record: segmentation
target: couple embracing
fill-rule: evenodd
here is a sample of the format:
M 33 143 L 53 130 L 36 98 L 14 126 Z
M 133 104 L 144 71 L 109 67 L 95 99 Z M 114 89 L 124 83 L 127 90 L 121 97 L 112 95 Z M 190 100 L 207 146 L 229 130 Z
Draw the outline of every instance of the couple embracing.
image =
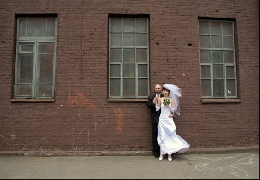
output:
M 164 84 L 162 89 L 160 84 L 156 84 L 155 89 L 155 93 L 148 96 L 147 107 L 151 110 L 152 128 L 152 142 L 153 148 L 152 146 L 153 155 L 160 160 L 163 160 L 164 155 L 168 153 L 168 160 L 172 162 L 172 153 L 183 153 L 187 151 L 190 146 L 183 138 L 176 134 L 176 126 L 173 120 L 175 114 L 180 115 L 180 107 L 178 98 L 182 96 L 181 89 L 177 86 L 173 84 Z

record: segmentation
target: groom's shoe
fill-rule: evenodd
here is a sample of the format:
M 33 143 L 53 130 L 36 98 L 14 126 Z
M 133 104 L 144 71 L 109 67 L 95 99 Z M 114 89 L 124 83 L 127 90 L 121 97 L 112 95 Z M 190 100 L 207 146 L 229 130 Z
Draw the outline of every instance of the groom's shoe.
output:
M 155 154 L 154 156 L 155 158 L 159 158 L 159 155 Z
M 153 153 L 153 154 L 155 158 L 159 158 L 159 154 L 155 153 Z

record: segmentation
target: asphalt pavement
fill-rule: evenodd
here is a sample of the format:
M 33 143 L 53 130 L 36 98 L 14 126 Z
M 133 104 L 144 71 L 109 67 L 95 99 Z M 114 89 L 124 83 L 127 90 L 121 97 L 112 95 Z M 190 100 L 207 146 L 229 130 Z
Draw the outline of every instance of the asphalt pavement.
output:
M 259 150 L 255 151 L 228 152 L 199 153 L 173 154 L 173 161 L 169 162 L 166 155 L 162 161 L 160 161 L 151 155 L 122 155 L 118 156 L 114 155 L 101 155 L 53 156 L 9 155 L 0 155 L 0 178 L 3 179 L 259 179 Z

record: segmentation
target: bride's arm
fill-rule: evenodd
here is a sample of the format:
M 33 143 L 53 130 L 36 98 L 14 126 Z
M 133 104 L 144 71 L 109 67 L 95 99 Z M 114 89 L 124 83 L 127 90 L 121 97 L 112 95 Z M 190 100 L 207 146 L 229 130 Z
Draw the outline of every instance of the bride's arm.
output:
M 168 106 L 170 110 L 173 114 L 173 116 L 175 111 L 174 108 L 174 102 L 172 98 L 170 101 L 170 105 Z

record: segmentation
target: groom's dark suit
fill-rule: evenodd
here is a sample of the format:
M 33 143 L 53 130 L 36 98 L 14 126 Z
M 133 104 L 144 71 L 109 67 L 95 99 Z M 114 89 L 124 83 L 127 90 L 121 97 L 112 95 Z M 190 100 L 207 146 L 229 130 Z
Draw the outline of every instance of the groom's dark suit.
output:
M 158 129 L 159 115 L 160 117 L 161 110 L 157 111 L 156 112 L 156 107 L 154 103 L 153 105 L 153 100 L 156 96 L 156 93 L 154 93 L 150 95 L 149 94 L 148 99 L 147 106 L 150 110 L 152 125 L 152 142 L 153 148 L 152 146 L 152 151 L 155 157 L 158 158 L 160 154 L 160 148 L 157 141 Z M 161 97 L 164 95 L 160 94 L 160 98 Z

